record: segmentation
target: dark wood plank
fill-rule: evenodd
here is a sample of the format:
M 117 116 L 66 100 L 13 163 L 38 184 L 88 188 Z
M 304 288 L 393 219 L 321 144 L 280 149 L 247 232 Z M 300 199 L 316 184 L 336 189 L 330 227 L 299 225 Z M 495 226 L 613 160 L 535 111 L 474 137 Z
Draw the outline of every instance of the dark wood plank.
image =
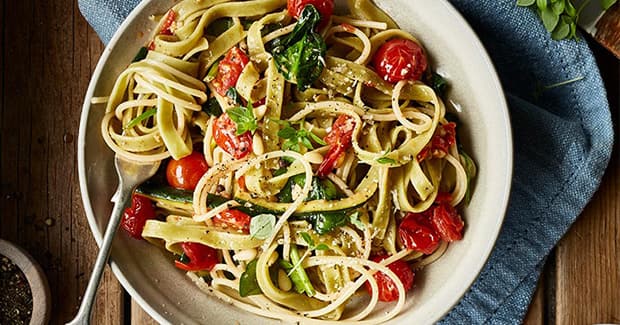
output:
M 0 207 L 1 219 L 0 236 L 21 245 L 35 257 L 45 270 L 52 294 L 53 312 L 51 323 L 61 324 L 71 319 L 76 311 L 98 250 L 87 224 L 80 199 L 76 155 L 76 141 L 83 98 L 94 66 L 102 50 L 100 41 L 81 16 L 75 0 L 43 1 L 30 0 L 26 1 L 3 1 L 0 5 L 2 12 L 2 48 L 0 58 L 2 69 L 0 112 L 2 131 L 0 138 L 0 160 L 1 190 Z M 123 321 L 122 289 L 108 270 L 104 275 L 92 321 L 96 324 L 117 324 Z M 6 40 L 11 40 L 10 46 L 6 46 Z
M 544 282 L 541 280 L 538 285 L 528 311 L 524 319 L 523 324 L 526 325 L 540 325 L 544 324 L 545 300 Z
M 158 323 L 154 320 L 132 299 L 131 308 L 131 325 L 157 325 Z
M 609 50 L 614 53 L 617 58 L 620 59 L 620 3 L 618 3 L 608 10 L 605 13 L 597 23 L 596 26 L 597 30 L 594 38 Z
M 556 296 L 555 317 L 557 324 L 620 323 L 620 241 L 620 154 L 617 141 L 612 158 L 601 187 L 569 233 L 560 243 L 556 251 Z M 620 110 L 620 62 L 595 44 L 593 48 L 608 91 L 608 95 L 617 133 L 618 117 Z

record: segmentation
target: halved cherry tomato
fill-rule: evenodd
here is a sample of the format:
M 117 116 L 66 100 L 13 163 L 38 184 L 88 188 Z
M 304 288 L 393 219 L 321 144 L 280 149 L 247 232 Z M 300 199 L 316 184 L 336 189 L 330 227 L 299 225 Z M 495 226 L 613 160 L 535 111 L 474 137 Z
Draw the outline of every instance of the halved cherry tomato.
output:
M 217 250 L 211 247 L 198 243 L 188 242 L 184 242 L 180 244 L 186 257 L 190 260 L 187 264 L 179 260 L 175 260 L 175 266 L 180 269 L 188 271 L 200 271 L 205 270 L 210 271 L 219 261 Z
M 321 20 L 319 24 L 319 28 L 325 27 L 332 15 L 334 10 L 334 0 L 287 0 L 287 8 L 289 15 L 297 19 L 298 19 L 306 5 L 313 5 L 319 12 L 321 16 Z
M 432 214 L 430 219 L 434 227 L 443 240 L 447 242 L 451 242 L 461 240 L 463 236 L 464 223 L 456 209 L 447 202 L 443 202 L 433 206 Z
M 155 209 L 152 202 L 149 198 L 139 195 L 133 194 L 131 207 L 125 209 L 121 223 L 122 228 L 128 232 L 128 234 L 137 239 L 141 239 L 142 238 L 141 234 L 145 224 L 148 219 L 152 219 L 156 217 Z
M 246 156 L 251 151 L 252 145 L 252 136 L 249 131 L 239 135 L 236 134 L 237 128 L 236 124 L 233 122 L 227 114 L 223 114 L 216 119 L 213 128 L 213 136 L 217 145 L 233 156 L 236 159 L 240 159 Z
M 244 68 L 249 63 L 249 58 L 242 50 L 237 47 L 232 47 L 227 53 L 223 59 L 219 63 L 218 68 L 218 72 L 214 80 L 210 81 L 220 95 L 225 96 L 227 91 L 231 88 L 235 86 L 240 75 Z
M 441 237 L 435 230 L 430 220 L 428 213 L 413 213 L 409 212 L 405 217 L 400 224 L 398 230 L 400 239 L 404 246 L 408 249 L 416 250 L 428 255 L 433 253 L 438 248 Z
M 246 188 L 245 175 L 241 175 L 237 180 L 237 183 L 240 189 L 244 191 L 248 188 Z
M 159 34 L 162 35 L 172 35 L 173 33 L 171 29 L 171 27 L 174 22 L 176 18 L 176 13 L 174 10 L 170 9 L 167 14 L 165 18 L 165 20 L 161 27 Z
M 383 44 L 377 51 L 373 58 L 373 64 L 376 71 L 383 79 L 391 83 L 395 83 L 401 80 L 419 80 L 427 67 L 427 60 L 423 50 L 420 45 L 410 40 L 404 39 L 393 39 Z
M 352 134 L 355 127 L 355 122 L 353 118 L 345 114 L 341 114 L 336 120 L 332 126 L 331 130 L 323 140 L 329 145 L 329 149 L 317 171 L 317 175 L 320 177 L 326 177 L 335 168 L 342 163 L 342 158 L 344 157 L 344 153 L 352 146 Z
M 250 216 L 238 210 L 228 209 L 223 211 L 218 214 L 212 219 L 215 224 L 223 225 L 228 226 L 241 231 L 245 233 L 249 233 L 249 228 L 251 220 Z
M 378 285 L 378 291 L 379 289 L 378 297 L 380 301 L 389 302 L 398 300 L 399 296 L 397 287 L 393 280 L 385 274 L 381 272 L 378 272 L 373 275 Z M 414 273 L 406 262 L 399 260 L 392 263 L 387 266 L 391 271 L 395 273 L 402 283 L 406 291 L 410 290 L 414 281 Z M 384 255 L 371 257 L 371 260 L 375 262 L 380 262 L 383 260 L 388 258 L 390 256 Z M 365 286 L 369 294 L 372 294 L 372 289 L 369 282 L 365 282 Z
M 173 187 L 186 190 L 194 190 L 201 177 L 206 173 L 209 168 L 202 153 L 196 151 L 191 154 L 178 160 L 171 159 L 168 163 L 166 171 L 167 182 Z
M 429 157 L 429 155 L 435 158 L 443 158 L 448 153 L 449 149 L 452 145 L 456 143 L 456 123 L 450 121 L 449 123 L 439 126 L 435 132 L 429 144 L 424 147 L 417 156 L 418 161 L 421 161 Z

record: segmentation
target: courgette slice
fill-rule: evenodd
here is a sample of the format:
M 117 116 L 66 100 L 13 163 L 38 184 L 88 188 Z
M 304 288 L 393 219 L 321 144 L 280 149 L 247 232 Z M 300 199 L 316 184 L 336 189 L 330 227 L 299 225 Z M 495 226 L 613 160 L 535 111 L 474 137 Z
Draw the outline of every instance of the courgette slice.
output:
M 151 182 L 147 182 L 140 185 L 136 190 L 136 192 L 154 201 L 160 207 L 175 214 L 179 214 L 185 216 L 192 216 L 193 212 L 193 192 Z
M 372 166 L 367 174 L 359 185 L 352 196 L 337 200 L 315 200 L 303 202 L 296 211 L 294 215 L 298 215 L 307 213 L 349 210 L 360 206 L 370 199 L 374 194 L 378 187 L 378 168 Z M 235 195 L 235 199 L 243 204 L 248 203 L 254 206 L 259 206 L 276 214 L 280 214 L 287 210 L 291 203 L 286 203 L 272 202 L 263 198 L 253 198 L 250 193 L 238 191 Z
M 376 192 L 378 185 L 378 170 L 375 166 L 371 168 L 352 196 L 337 200 L 314 200 L 303 202 L 296 212 L 292 215 L 292 219 L 299 220 L 305 220 L 312 224 L 314 230 L 321 234 L 327 233 L 338 227 L 345 225 L 349 222 L 349 216 L 353 210 L 364 204 Z M 151 182 L 147 182 L 137 187 L 136 192 L 147 197 L 156 202 L 158 206 L 174 213 L 192 217 L 193 213 L 193 192 L 177 189 L 169 186 Z M 252 198 L 248 192 L 238 192 L 234 199 L 239 202 L 240 206 L 232 208 L 243 212 L 253 217 L 260 214 L 269 214 L 280 215 L 289 207 L 291 203 L 283 203 L 273 202 L 260 198 Z M 208 208 L 213 208 L 226 202 L 229 199 L 213 194 L 208 194 Z

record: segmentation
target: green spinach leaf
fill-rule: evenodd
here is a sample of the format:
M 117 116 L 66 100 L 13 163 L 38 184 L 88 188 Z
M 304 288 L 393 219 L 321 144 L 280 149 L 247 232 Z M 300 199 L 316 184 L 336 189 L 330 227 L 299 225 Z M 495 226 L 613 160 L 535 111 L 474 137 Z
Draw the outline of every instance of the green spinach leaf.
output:
M 306 5 L 303 10 L 295 27 L 292 33 L 282 38 L 274 40 L 271 45 L 272 49 L 272 54 L 279 70 L 286 79 L 292 83 L 296 83 L 299 89 L 303 91 L 309 87 L 320 75 L 325 65 L 326 44 L 320 35 L 315 32 L 315 27 L 321 19 L 320 14 L 316 8 L 312 5 Z
M 262 292 L 256 278 L 256 272 L 257 258 L 248 264 L 244 273 L 241 275 L 239 283 L 239 293 L 241 297 L 246 297 L 248 296 L 261 294 Z

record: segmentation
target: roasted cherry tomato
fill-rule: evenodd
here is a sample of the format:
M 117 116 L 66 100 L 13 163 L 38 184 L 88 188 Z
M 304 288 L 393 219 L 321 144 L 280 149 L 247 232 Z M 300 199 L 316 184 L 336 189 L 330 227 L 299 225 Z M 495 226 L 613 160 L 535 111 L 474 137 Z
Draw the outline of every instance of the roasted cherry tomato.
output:
M 172 35 L 173 33 L 171 29 L 171 27 L 174 22 L 176 18 L 176 12 L 171 9 L 166 15 L 164 22 L 161 27 L 159 34 L 162 35 Z
M 321 20 L 319 24 L 319 28 L 325 27 L 332 15 L 334 10 L 334 0 L 287 0 L 287 8 L 289 15 L 297 19 L 301 14 L 306 5 L 313 5 L 317 9 L 321 16 Z
M 408 249 L 419 251 L 425 254 L 432 254 L 437 248 L 441 239 L 439 234 L 435 230 L 427 213 L 413 213 L 409 212 L 399 225 L 399 237 L 404 246 Z
M 443 158 L 448 153 L 451 146 L 456 143 L 456 125 L 453 121 L 438 127 L 429 144 L 424 147 L 417 156 L 418 161 L 422 161 L 430 156 L 436 158 Z
M 391 83 L 395 83 L 402 80 L 419 80 L 427 67 L 427 60 L 423 50 L 420 45 L 410 40 L 404 39 L 392 39 L 383 44 L 377 51 L 373 58 L 373 64 L 376 71 L 383 79 Z
M 252 136 L 249 131 L 237 136 L 236 132 L 237 128 L 235 123 L 230 118 L 227 114 L 223 114 L 216 119 L 213 128 L 213 136 L 217 145 L 233 156 L 236 159 L 240 159 L 246 156 L 251 151 L 252 145 Z
M 247 190 L 245 179 L 245 175 L 241 175 L 237 180 L 237 183 L 240 189 L 244 191 Z
M 378 297 L 380 301 L 389 302 L 398 300 L 399 296 L 397 287 L 393 280 L 385 274 L 381 272 L 378 272 L 373 275 L 378 285 L 378 291 L 379 289 Z M 410 290 L 414 281 L 414 273 L 406 262 L 399 260 L 392 263 L 387 266 L 391 271 L 395 273 L 402 283 L 406 291 Z M 375 262 L 380 262 L 389 257 L 385 255 L 381 256 L 375 256 L 370 259 Z M 372 294 L 372 289 L 369 282 L 365 282 L 365 286 L 369 294 Z
M 434 227 L 443 240 L 447 242 L 451 242 L 461 240 L 463 236 L 464 223 L 456 209 L 447 202 L 443 202 L 433 206 L 432 214 L 430 219 Z
M 156 217 L 155 209 L 152 202 L 149 198 L 139 195 L 134 194 L 132 197 L 132 203 L 131 207 L 125 209 L 121 223 L 122 228 L 126 230 L 131 236 L 137 239 L 141 239 L 142 238 L 141 234 L 145 224 L 148 219 L 152 219 Z
M 341 163 L 345 153 L 352 145 L 352 134 L 355 127 L 355 122 L 352 117 L 344 114 L 338 117 L 332 126 L 331 130 L 323 140 L 329 145 L 329 149 L 317 171 L 317 175 L 320 177 L 326 177 L 335 168 Z
M 222 211 L 218 214 L 212 219 L 215 224 L 224 225 L 241 231 L 245 233 L 249 233 L 249 229 L 251 218 L 250 216 L 238 210 L 230 209 Z
M 220 95 L 225 96 L 227 91 L 231 88 L 235 86 L 240 75 L 244 68 L 249 63 L 249 58 L 242 50 L 237 47 L 232 47 L 227 53 L 223 59 L 218 63 L 218 72 L 214 80 L 210 81 Z
M 188 271 L 201 271 L 203 270 L 210 271 L 219 261 L 217 250 L 211 247 L 198 243 L 188 242 L 184 242 L 180 244 L 186 258 L 190 261 L 186 263 L 177 259 L 175 262 L 175 266 L 180 269 Z
M 168 163 L 166 173 L 168 183 L 173 187 L 186 190 L 194 190 L 201 177 L 207 172 L 208 166 L 203 155 L 199 152 L 196 151 L 191 154 L 178 160 L 171 159 Z

